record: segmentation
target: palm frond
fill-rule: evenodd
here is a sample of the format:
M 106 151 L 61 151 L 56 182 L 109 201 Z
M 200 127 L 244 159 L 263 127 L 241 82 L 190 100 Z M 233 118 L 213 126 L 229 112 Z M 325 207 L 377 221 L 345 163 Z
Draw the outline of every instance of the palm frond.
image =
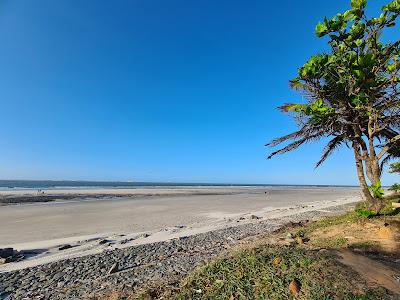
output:
M 297 108 L 299 108 L 303 106 L 303 104 L 287 103 L 283 105 L 278 107 L 278 111 L 279 110 L 286 113 L 291 112 L 295 112 Z
M 302 144 L 316 140 L 322 137 L 323 135 L 323 133 L 319 133 L 311 135 L 302 138 L 298 140 L 293 142 L 286 146 L 270 154 L 267 158 L 267 159 L 271 159 L 274 156 L 278 155 L 283 154 L 296 149 L 302 145 Z
M 321 166 L 326 160 L 337 148 L 341 146 L 344 141 L 345 143 L 345 136 L 343 135 L 339 135 L 341 136 L 337 136 L 328 142 L 328 143 L 324 148 L 323 153 L 320 159 L 316 164 L 315 168 L 317 168 Z
M 286 141 L 291 139 L 295 139 L 303 135 L 304 133 L 305 127 L 302 127 L 301 129 L 297 131 L 279 138 L 273 140 L 265 145 L 265 146 L 270 147 L 274 147 Z

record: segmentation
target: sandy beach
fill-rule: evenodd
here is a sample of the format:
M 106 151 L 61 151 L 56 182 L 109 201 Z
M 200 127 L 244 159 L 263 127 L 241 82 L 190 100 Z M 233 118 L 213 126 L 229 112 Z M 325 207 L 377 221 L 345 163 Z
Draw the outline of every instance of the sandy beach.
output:
M 59 198 L 54 202 L 5 205 L 0 207 L 0 248 L 9 247 L 19 250 L 34 250 L 35 255 L 26 260 L 1 266 L 0 272 L 8 271 L 38 265 L 63 259 L 98 253 L 111 248 L 122 248 L 130 246 L 167 240 L 173 238 L 201 233 L 238 225 L 257 220 L 282 219 L 293 214 L 311 211 L 322 211 L 326 208 L 359 201 L 359 190 L 355 188 L 262 187 L 218 188 L 204 187 L 182 188 L 169 188 L 121 189 L 84 189 L 46 190 L 46 195 L 80 195 L 75 200 L 71 199 L 63 201 Z M 13 196 L 28 195 L 34 196 L 36 191 L 13 191 Z M 66 244 L 73 247 L 60 252 L 59 247 Z M 3 196 L 8 192 L 2 191 Z M 101 240 L 108 241 L 101 244 Z M 101 199 L 96 197 L 102 195 Z

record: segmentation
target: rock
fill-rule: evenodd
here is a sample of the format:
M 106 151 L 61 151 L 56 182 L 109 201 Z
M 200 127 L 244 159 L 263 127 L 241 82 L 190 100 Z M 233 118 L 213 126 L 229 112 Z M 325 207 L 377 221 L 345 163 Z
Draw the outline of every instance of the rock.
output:
M 146 238 L 150 236 L 150 234 L 146 233 L 144 233 L 139 236 L 142 238 Z
M 25 259 L 25 255 L 21 254 L 18 254 L 11 259 L 14 261 L 23 261 L 21 260 Z
M 4 248 L 0 249 L 0 258 L 5 258 L 12 257 L 14 254 L 14 249 L 12 248 Z
M 304 244 L 305 241 L 301 236 L 300 238 L 299 236 L 295 238 L 295 241 L 298 242 L 296 243 L 301 245 Z
M 72 248 L 72 246 L 68 244 L 61 246 L 57 249 L 61 251 L 64 250 Z
M 8 258 L 0 258 L 0 265 L 4 264 L 8 262 L 7 259 Z
M 298 294 L 300 292 L 301 286 L 300 282 L 296 279 L 294 279 L 294 281 L 293 279 L 289 285 L 289 288 L 290 292 L 294 295 Z
M 109 275 L 114 273 L 118 272 L 119 268 L 118 267 L 118 263 L 114 263 L 113 265 L 108 272 Z
M 105 244 L 109 242 L 109 240 L 105 239 L 101 240 L 100 240 L 98 244 L 100 245 Z
M 256 220 L 261 219 L 261 218 L 255 215 L 250 215 L 249 219 L 254 220 Z

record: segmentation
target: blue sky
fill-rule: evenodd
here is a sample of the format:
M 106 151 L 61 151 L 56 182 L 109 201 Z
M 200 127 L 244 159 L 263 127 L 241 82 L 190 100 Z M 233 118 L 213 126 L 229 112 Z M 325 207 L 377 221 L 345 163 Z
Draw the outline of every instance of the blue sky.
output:
M 102 1 L 60 0 L 12 1 L 3 0 L 0 4 L 0 98 L 1 110 L 0 179 L 138 180 L 145 181 L 327 184 L 357 184 L 351 151 L 344 149 L 338 152 L 320 169 L 314 170 L 314 165 L 322 149 L 322 144 L 307 145 L 300 150 L 271 160 L 265 158 L 270 150 L 263 146 L 267 141 L 296 129 L 294 122 L 274 108 L 288 101 L 298 101 L 302 97 L 288 89 L 288 82 L 309 56 L 326 49 L 324 40 L 315 38 L 314 29 L 317 22 L 347 8 L 349 1 L 285 1 L 205 0 L 199 1 L 177 0 L 134 0 Z M 371 1 L 370 10 L 377 11 L 386 1 Z M 394 182 L 397 177 L 384 175 L 386 185 Z M 396 27 L 386 38 L 393 39 L 400 34 Z

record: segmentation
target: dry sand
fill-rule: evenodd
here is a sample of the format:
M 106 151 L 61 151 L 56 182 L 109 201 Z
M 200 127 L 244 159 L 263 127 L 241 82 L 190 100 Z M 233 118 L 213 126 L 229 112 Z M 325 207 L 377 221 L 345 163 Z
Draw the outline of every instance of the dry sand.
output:
M 302 212 L 318 210 L 337 205 L 359 201 L 359 190 L 355 188 L 207 188 L 186 188 L 132 189 L 47 190 L 45 194 L 76 193 L 89 195 L 86 200 L 0 206 L 0 248 L 13 247 L 18 250 L 27 250 L 38 249 L 41 254 L 24 261 L 0 266 L 0 272 L 23 268 L 61 259 L 97 253 L 107 248 L 126 247 L 138 244 L 154 242 L 186 235 L 190 235 L 253 221 L 249 216 L 254 215 L 263 219 L 280 218 Z M 94 199 L 89 197 L 100 194 L 117 195 L 136 195 L 135 197 Z M 59 251 L 58 246 L 70 243 L 74 248 Z M 98 244 L 101 238 L 112 241 L 112 243 Z M 34 193 L 37 191 L 19 191 L 19 193 Z M 18 195 L 18 190 L 12 192 Z

